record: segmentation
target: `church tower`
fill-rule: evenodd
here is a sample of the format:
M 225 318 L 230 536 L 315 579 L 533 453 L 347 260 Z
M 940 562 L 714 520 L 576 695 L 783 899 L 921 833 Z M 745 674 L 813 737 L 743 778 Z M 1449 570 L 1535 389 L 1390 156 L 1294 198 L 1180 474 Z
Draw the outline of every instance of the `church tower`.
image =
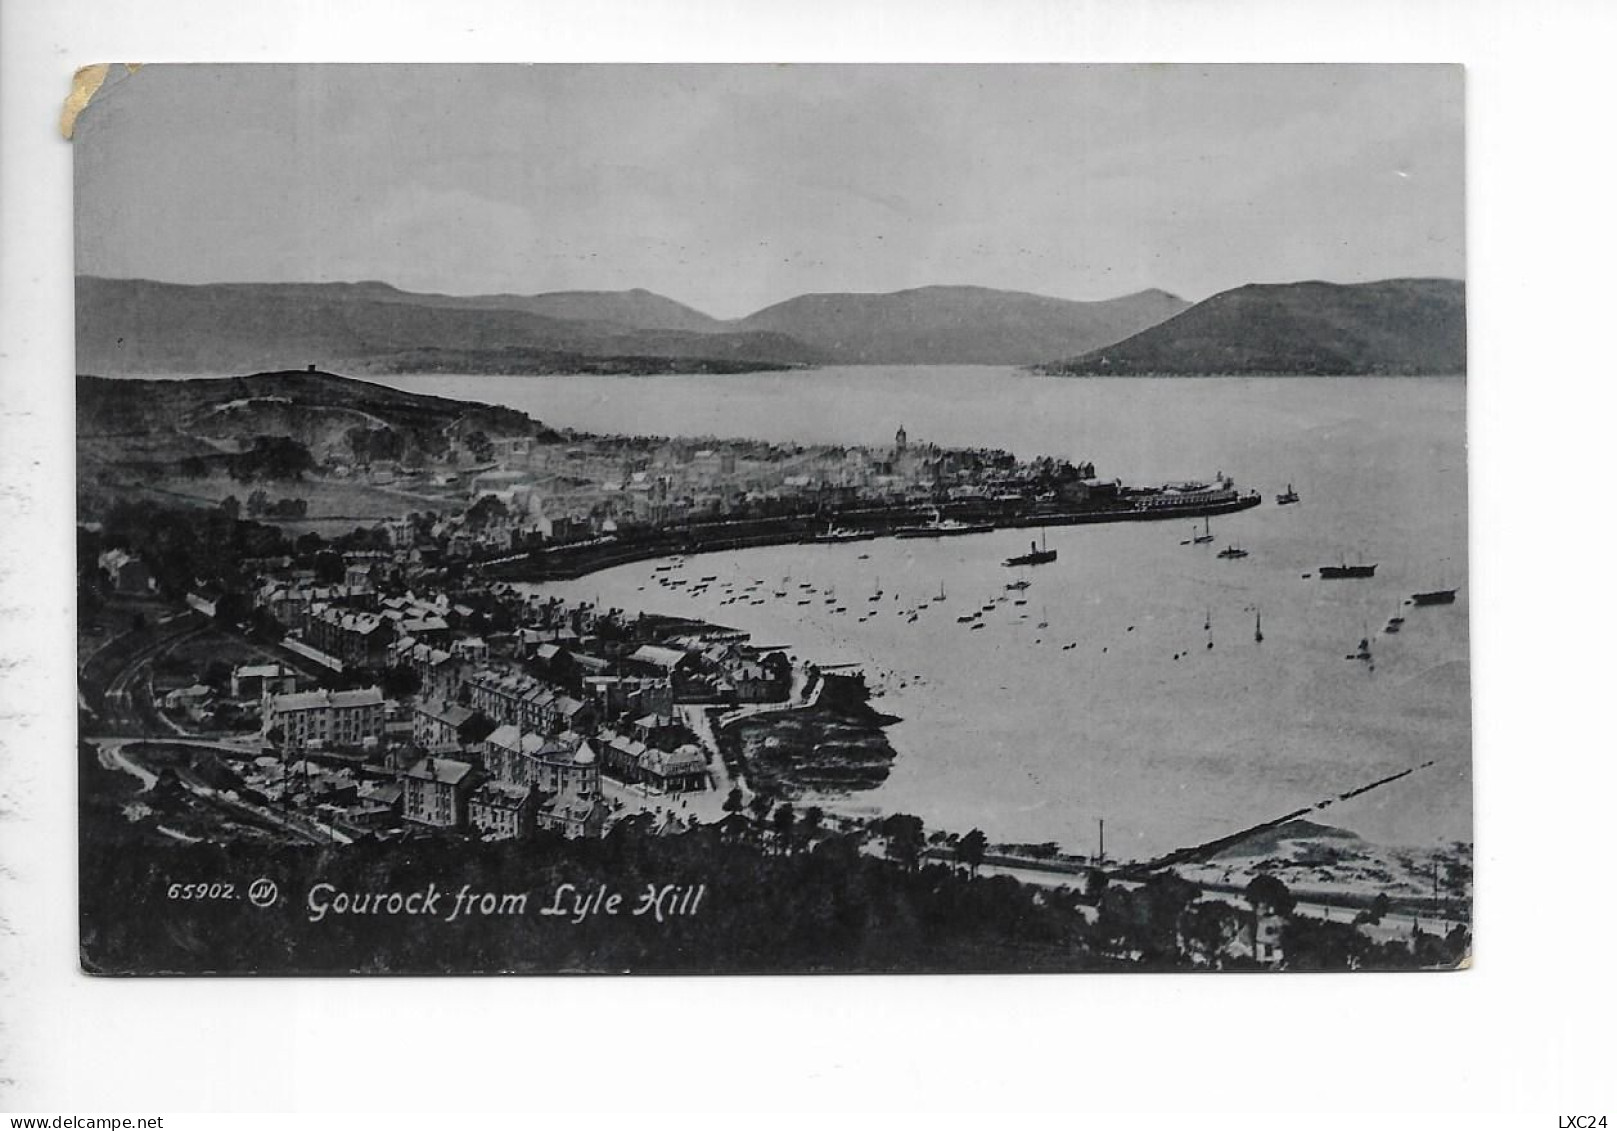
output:
M 895 443 L 897 452 L 901 454 L 907 451 L 907 432 L 901 423 L 895 435 Z

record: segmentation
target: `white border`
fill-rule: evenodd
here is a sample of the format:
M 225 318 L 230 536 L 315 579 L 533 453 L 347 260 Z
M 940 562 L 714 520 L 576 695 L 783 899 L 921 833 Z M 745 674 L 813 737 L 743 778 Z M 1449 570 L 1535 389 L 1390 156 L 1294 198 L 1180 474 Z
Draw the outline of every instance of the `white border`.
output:
M 1051 0 L 1045 3 L 836 0 L 559 4 L 458 0 L 100 3 L 89 0 L 13 0 L 0 11 L 0 249 L 0 918 L 0 1108 L 61 1111 L 590 1109 L 766 1106 L 1220 1112 L 1536 1111 L 1522 1126 L 1551 1126 L 1556 1111 L 1616 1114 L 1610 1014 L 1612 897 L 1604 881 L 1606 813 L 1614 795 L 1605 648 L 1613 635 L 1609 433 L 1614 250 L 1609 68 L 1617 7 L 1600 0 L 1200 0 Z M 1468 64 L 1474 665 L 1479 885 L 1476 969 L 1445 976 L 579 980 L 102 981 L 76 973 L 73 727 L 70 149 L 53 132 L 73 67 L 96 61 L 420 60 L 1137 61 L 1406 61 Z

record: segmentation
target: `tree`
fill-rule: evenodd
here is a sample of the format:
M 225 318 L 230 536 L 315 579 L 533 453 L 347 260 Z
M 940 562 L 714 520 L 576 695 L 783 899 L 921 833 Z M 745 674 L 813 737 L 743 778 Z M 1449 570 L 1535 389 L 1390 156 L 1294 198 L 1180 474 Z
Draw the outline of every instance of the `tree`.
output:
M 1180 919 L 1179 930 L 1187 950 L 1212 965 L 1221 965 L 1221 959 L 1231 945 L 1239 938 L 1243 922 L 1242 914 L 1228 903 L 1216 902 L 1194 903 L 1185 908 Z
M 773 806 L 773 799 L 760 791 L 754 795 L 748 805 L 748 809 L 754 819 L 761 822 L 768 814 Z
M 882 833 L 887 839 L 887 856 L 912 870 L 918 866 L 921 853 L 925 846 L 925 836 L 924 823 L 921 818 L 906 814 L 893 814 L 882 822 Z
M 958 862 L 967 868 L 972 875 L 976 875 L 984 859 L 987 845 L 986 838 L 980 829 L 973 828 L 960 839 L 956 848 L 956 857 Z
M 731 787 L 723 806 L 724 811 L 728 813 L 739 813 L 744 809 L 743 793 L 739 787 Z
M 477 461 L 486 462 L 492 459 L 494 454 L 494 448 L 487 435 L 481 430 L 470 432 L 465 438 L 465 443 L 468 450 Z
M 346 567 L 343 559 L 339 554 L 323 549 L 315 555 L 313 566 L 316 580 L 319 584 L 337 584 L 344 580 Z
M 421 689 L 421 681 L 415 669 L 408 666 L 399 665 L 386 667 L 381 673 L 379 685 L 385 697 L 391 699 L 400 699 L 415 695 Z
M 808 840 L 812 840 L 819 832 L 823 824 L 824 814 L 823 810 L 817 806 L 810 806 L 804 811 L 799 819 L 800 829 L 803 837 Z
M 228 519 L 235 520 L 241 515 L 241 502 L 233 495 L 225 497 L 219 504 L 219 509 Z
M 509 508 L 501 499 L 492 495 L 484 495 L 474 502 L 466 513 L 466 520 L 469 526 L 480 527 L 497 520 L 503 520 L 509 516 Z
M 268 494 L 262 489 L 256 489 L 249 494 L 247 502 L 247 513 L 251 516 L 263 515 L 269 506 Z
M 792 847 L 792 838 L 796 823 L 795 807 L 788 801 L 780 804 L 773 816 L 774 831 L 783 853 L 790 855 Z
M 1261 873 L 1248 884 L 1245 894 L 1254 911 L 1260 914 L 1267 910 L 1282 917 L 1290 915 L 1295 905 L 1295 898 L 1283 882 L 1271 874 Z

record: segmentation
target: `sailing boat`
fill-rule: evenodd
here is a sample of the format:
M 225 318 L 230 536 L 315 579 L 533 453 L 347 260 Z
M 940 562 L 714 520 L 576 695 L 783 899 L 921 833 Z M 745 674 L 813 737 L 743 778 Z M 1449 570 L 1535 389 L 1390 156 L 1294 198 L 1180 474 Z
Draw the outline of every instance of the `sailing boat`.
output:
M 1049 625 L 1047 617 L 1047 606 L 1041 608 L 1041 621 L 1035 626 L 1039 629 L 1047 629 Z
M 1256 610 L 1256 618 L 1254 640 L 1257 643 L 1262 643 L 1264 638 L 1261 626 L 1261 610 Z
M 939 592 L 935 600 L 937 602 L 944 602 L 946 599 L 946 595 L 942 581 L 940 579 L 940 585 Z
M 879 576 L 876 580 L 874 593 L 867 599 L 871 602 L 875 602 L 880 601 L 883 595 L 883 591 L 880 585 Z
M 1210 516 L 1204 519 L 1204 529 L 1203 533 L 1195 535 L 1192 540 L 1193 544 L 1208 544 L 1213 541 L 1213 537 L 1210 532 Z

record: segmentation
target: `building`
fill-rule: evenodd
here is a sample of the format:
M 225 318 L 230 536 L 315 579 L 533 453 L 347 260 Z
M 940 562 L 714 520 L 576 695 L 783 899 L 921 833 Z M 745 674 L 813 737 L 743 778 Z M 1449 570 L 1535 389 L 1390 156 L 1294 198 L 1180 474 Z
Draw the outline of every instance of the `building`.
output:
M 470 795 L 468 805 L 469 820 L 471 827 L 491 839 L 528 839 L 536 828 L 535 817 L 539 800 L 538 794 L 531 788 L 490 781 L 479 785 Z
M 296 691 L 297 675 L 291 669 L 276 663 L 255 665 L 242 665 L 233 669 L 231 677 L 231 698 L 236 699 L 261 699 L 267 695 L 289 694 Z
M 628 736 L 603 731 L 598 737 L 599 756 L 603 771 L 613 778 L 626 782 L 643 784 L 658 791 L 671 793 L 702 790 L 708 788 L 709 780 L 706 758 L 697 746 L 686 743 L 673 750 L 665 750 Z
M 672 752 L 651 748 L 642 755 L 639 762 L 641 779 L 648 786 L 666 793 L 698 791 L 708 788 L 707 760 L 695 745 L 685 745 Z
M 206 616 L 213 619 L 218 618 L 220 605 L 225 596 L 225 591 L 216 584 L 200 582 L 187 592 L 185 599 L 187 605 Z
M 155 591 L 155 581 L 144 563 L 138 558 L 121 549 L 106 550 L 98 556 L 98 564 L 114 591 L 119 594 L 141 596 L 148 595 Z
M 599 713 L 595 706 L 570 697 L 545 682 L 520 672 L 500 672 L 489 669 L 475 673 L 466 683 L 469 704 L 500 724 L 512 724 L 523 730 L 553 734 L 571 730 L 586 734 L 598 723 Z
M 303 623 L 303 640 L 307 645 L 340 661 L 346 667 L 380 669 L 386 665 L 389 646 L 394 636 L 392 621 L 369 612 L 348 610 L 334 605 L 317 605 L 311 607 Z
M 418 761 L 403 773 L 403 815 L 406 820 L 441 828 L 463 829 L 469 820 L 469 799 L 481 776 L 468 762 L 429 756 Z
M 481 752 L 483 741 L 493 728 L 492 723 L 479 713 L 465 706 L 429 699 L 416 704 L 413 711 L 411 737 L 417 746 L 429 752 L 442 752 L 454 750 Z
M 379 687 L 372 687 L 348 691 L 325 690 L 265 696 L 264 733 L 275 727 L 281 730 L 283 744 L 290 749 L 305 749 L 313 746 L 359 748 L 380 742 L 385 723 L 385 701 Z

